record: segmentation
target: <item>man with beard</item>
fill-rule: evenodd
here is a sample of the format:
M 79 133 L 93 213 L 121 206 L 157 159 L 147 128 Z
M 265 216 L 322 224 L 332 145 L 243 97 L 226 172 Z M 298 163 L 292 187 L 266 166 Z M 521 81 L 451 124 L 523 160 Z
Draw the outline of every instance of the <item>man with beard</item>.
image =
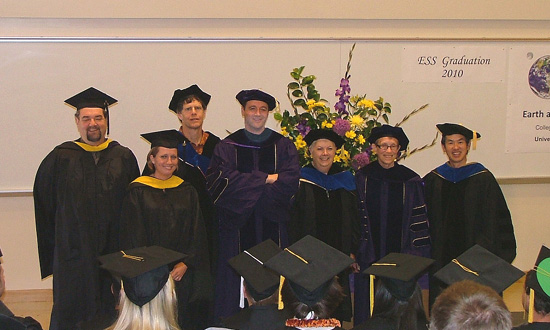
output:
M 78 322 L 93 319 L 96 315 L 114 313 L 115 299 L 111 291 L 110 275 L 104 271 L 100 271 L 97 257 L 119 250 L 118 242 L 121 205 L 127 187 L 139 174 L 138 164 L 131 150 L 106 137 L 109 131 L 108 106 L 118 101 L 113 98 L 92 87 L 64 101 L 76 109 L 75 122 L 80 135 L 79 139 L 62 143 L 52 150 L 41 163 L 36 176 L 34 186 L 35 217 L 41 272 L 43 278 L 53 274 L 53 304 L 50 327 L 51 330 L 75 329 Z

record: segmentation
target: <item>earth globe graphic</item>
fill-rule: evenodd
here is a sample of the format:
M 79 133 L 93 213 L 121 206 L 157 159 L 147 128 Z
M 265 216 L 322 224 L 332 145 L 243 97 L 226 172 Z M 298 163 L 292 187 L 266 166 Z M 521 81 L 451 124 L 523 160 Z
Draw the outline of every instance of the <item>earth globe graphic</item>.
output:
M 529 84 L 532 91 L 539 97 L 545 99 L 550 99 L 550 55 L 545 55 L 534 62 L 529 71 Z

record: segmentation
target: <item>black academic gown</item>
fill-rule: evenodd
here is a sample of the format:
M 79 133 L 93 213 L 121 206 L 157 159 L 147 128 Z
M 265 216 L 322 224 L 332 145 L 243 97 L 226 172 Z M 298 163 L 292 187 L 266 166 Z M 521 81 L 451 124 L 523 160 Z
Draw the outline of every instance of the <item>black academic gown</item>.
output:
M 550 330 L 550 323 L 542 322 L 534 322 L 532 323 L 528 323 L 512 328 L 512 330 Z
M 219 318 L 224 318 L 232 315 L 239 311 L 240 277 L 229 265 L 227 261 L 241 252 L 262 242 L 267 239 L 271 239 L 284 249 L 288 244 L 287 224 L 290 218 L 290 200 L 298 189 L 299 173 L 299 163 L 297 149 L 290 140 L 271 130 L 267 129 L 261 134 L 261 138 L 266 137 L 260 142 L 251 140 L 242 128 L 217 144 L 207 175 L 207 183 L 209 191 L 216 206 L 219 228 L 220 247 L 216 283 L 215 315 Z M 278 173 L 278 180 L 272 184 L 266 184 L 267 175 Z
M 121 248 L 126 249 L 156 245 L 186 254 L 182 261 L 189 267 L 181 281 L 176 282 L 176 291 L 178 299 L 178 318 L 181 328 L 187 330 L 201 330 L 207 327 L 208 305 L 212 295 L 212 286 L 209 267 L 206 233 L 199 206 L 197 193 L 191 184 L 185 182 L 176 176 L 164 181 L 150 177 L 142 176 L 132 183 L 123 204 L 121 226 Z
M 478 163 L 472 163 L 460 168 L 452 168 L 447 164 L 442 165 L 429 173 L 424 177 L 426 196 L 432 241 L 432 256 L 436 261 L 431 269 L 432 274 L 474 245 L 478 244 L 510 263 L 514 260 L 516 253 L 516 244 L 513 226 L 510 213 L 500 187 L 491 172 Z M 444 285 L 435 278 L 430 278 L 430 301 L 432 304 Z
M 65 329 L 74 330 L 77 322 L 92 319 L 96 314 L 108 313 L 114 310 L 115 301 L 110 289 L 110 275 L 105 271 L 99 269 L 98 256 L 114 252 L 119 250 L 118 239 L 121 206 L 128 184 L 139 175 L 138 163 L 132 152 L 115 141 L 108 141 L 95 150 L 105 148 L 99 151 L 86 151 L 87 145 L 81 146 L 72 141 L 57 146 L 42 162 L 36 175 L 33 192 L 37 235 L 41 272 L 43 278 L 53 274 L 53 303 L 50 330 Z
M 278 305 L 273 305 L 255 306 L 251 306 L 242 310 L 236 314 L 227 318 L 222 321 L 222 326 L 230 329 L 247 330 L 275 330 L 283 328 L 286 320 L 288 317 L 286 310 L 278 310 Z
M 347 255 L 357 252 L 360 234 L 360 227 L 354 177 L 350 172 L 342 170 L 337 164 L 333 164 L 327 176 L 311 166 L 306 166 L 302 170 L 299 189 L 294 198 L 291 213 L 291 220 L 288 226 L 291 245 L 307 235 L 311 235 L 337 249 Z M 340 320 L 350 321 L 352 316 L 351 291 L 350 293 L 349 277 L 350 271 L 347 269 L 338 275 L 338 280 L 344 290 L 346 297 L 332 316 Z

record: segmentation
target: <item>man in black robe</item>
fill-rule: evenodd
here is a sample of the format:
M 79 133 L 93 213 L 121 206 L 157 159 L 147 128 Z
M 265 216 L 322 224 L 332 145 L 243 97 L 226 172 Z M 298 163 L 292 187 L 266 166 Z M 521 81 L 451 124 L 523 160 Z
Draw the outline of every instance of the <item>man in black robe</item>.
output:
M 237 273 L 229 267 L 227 260 L 267 239 L 271 239 L 282 248 L 288 246 L 287 223 L 290 218 L 290 199 L 298 189 L 299 173 L 298 153 L 294 144 L 288 139 L 265 127 L 269 112 L 275 108 L 276 102 L 272 96 L 259 90 L 243 90 L 237 94 L 237 99 L 242 106 L 241 111 L 246 127 L 237 131 L 227 137 L 216 146 L 210 167 L 207 174 L 207 185 L 217 210 L 220 244 L 216 285 L 215 315 L 219 318 L 227 317 L 236 313 L 239 309 L 240 282 Z
M 108 273 L 99 269 L 98 256 L 120 250 L 118 242 L 120 214 L 123 198 L 129 183 L 139 175 L 138 163 L 131 150 L 106 137 L 108 133 L 108 106 L 116 102 L 113 98 L 92 87 L 64 101 L 76 108 L 75 121 L 80 135 L 79 139 L 62 143 L 46 156 L 39 167 L 35 180 L 33 193 L 34 197 L 36 226 L 41 272 L 43 278 L 53 274 L 53 304 L 50 327 L 51 330 L 75 329 L 78 322 L 92 319 L 99 314 L 114 313 L 115 300 L 110 287 L 111 281 Z
M 432 239 L 432 256 L 436 261 L 432 270 L 432 274 L 471 247 L 478 244 L 511 264 L 516 255 L 516 244 L 512 220 L 505 199 L 499 186 L 492 173 L 479 163 L 467 163 L 467 157 L 471 144 L 475 146 L 480 134 L 461 125 L 445 123 L 436 125 L 443 135 L 441 145 L 448 158 L 448 162 L 433 170 L 424 177 L 427 209 L 430 222 L 430 232 Z M 432 304 L 445 285 L 432 276 L 430 282 L 430 303 Z

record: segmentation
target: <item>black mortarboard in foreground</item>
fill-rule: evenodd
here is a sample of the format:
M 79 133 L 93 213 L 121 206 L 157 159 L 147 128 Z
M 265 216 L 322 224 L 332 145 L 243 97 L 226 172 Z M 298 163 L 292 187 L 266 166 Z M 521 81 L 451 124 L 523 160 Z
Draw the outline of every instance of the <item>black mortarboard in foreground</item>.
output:
M 184 141 L 184 136 L 177 130 L 172 129 L 168 130 L 146 133 L 141 134 L 141 138 L 142 137 L 151 144 L 151 148 L 159 146 L 167 148 L 177 148 L 180 143 L 181 145 Z
M 279 246 L 271 240 L 267 240 L 247 250 L 232 258 L 228 261 L 238 274 L 242 276 L 247 284 L 247 290 L 257 302 L 267 298 L 274 294 L 278 287 L 280 279 L 279 275 L 271 270 L 264 266 L 264 263 L 271 258 L 281 252 Z
M 76 110 L 88 107 L 100 108 L 104 109 L 113 104 L 117 102 L 117 100 L 93 87 L 91 87 L 65 100 L 65 102 L 75 108 Z
M 331 141 L 335 143 L 337 149 L 341 148 L 341 147 L 344 143 L 344 142 L 343 138 L 338 135 L 338 134 L 331 130 L 325 129 L 314 129 L 316 130 L 311 130 L 306 136 L 304 139 L 308 146 L 312 146 L 310 145 L 317 140 L 322 139 L 326 139 Z
M 544 298 L 550 301 L 550 250 L 546 246 L 542 246 L 536 261 L 534 268 L 535 276 L 531 276 L 527 278 L 526 285 L 527 287 L 533 289 L 537 294 L 541 294 Z
M 114 276 L 121 277 L 125 294 L 132 302 L 140 307 L 152 300 L 157 295 L 167 282 L 170 271 L 168 264 L 173 263 L 184 258 L 186 255 L 172 250 L 157 246 L 143 247 L 118 252 L 103 256 L 98 258 L 101 263 L 101 267 L 111 272 Z
M 389 125 L 385 124 L 378 127 L 373 128 L 370 135 L 369 134 L 368 142 L 372 144 L 376 143 L 379 138 L 386 137 L 392 137 L 398 140 L 400 146 L 400 150 L 406 150 L 409 144 L 409 140 L 401 127 L 396 127 Z
M 265 263 L 267 267 L 282 275 L 289 281 L 292 288 L 300 301 L 311 306 L 323 298 L 329 285 L 334 277 L 353 263 L 353 259 L 336 249 L 317 239 L 312 236 L 308 235 L 287 248 L 277 255 L 273 257 Z
M 256 89 L 252 89 L 250 90 L 241 90 L 236 96 L 236 98 L 243 107 L 245 107 L 246 103 L 251 100 L 258 100 L 267 103 L 269 111 L 273 110 L 276 106 L 276 101 L 274 97 L 260 90 Z
M 458 124 L 450 123 L 445 123 L 443 124 L 437 124 L 436 126 L 443 136 L 451 135 L 456 134 L 460 134 L 464 136 L 466 138 L 470 140 L 474 138 L 474 132 L 475 132 L 476 139 L 478 139 L 482 137 L 479 133 L 471 130 L 462 125 Z
M 382 280 L 385 286 L 392 295 L 401 301 L 407 301 L 413 294 L 416 288 L 418 278 L 432 265 L 435 260 L 423 257 L 408 254 L 396 253 L 391 253 L 374 263 L 362 273 L 376 276 Z
M 479 245 L 475 245 L 438 271 L 433 275 L 438 279 L 449 285 L 462 280 L 472 280 L 481 284 L 486 285 L 494 289 L 498 293 L 502 292 L 524 275 L 524 272 L 513 266 L 509 263 L 495 255 Z
M 177 113 L 177 107 L 179 102 L 191 95 L 198 97 L 204 104 L 206 108 L 212 96 L 203 91 L 195 84 L 183 89 L 179 89 L 175 90 L 172 98 L 169 105 L 169 109 L 176 113 Z

